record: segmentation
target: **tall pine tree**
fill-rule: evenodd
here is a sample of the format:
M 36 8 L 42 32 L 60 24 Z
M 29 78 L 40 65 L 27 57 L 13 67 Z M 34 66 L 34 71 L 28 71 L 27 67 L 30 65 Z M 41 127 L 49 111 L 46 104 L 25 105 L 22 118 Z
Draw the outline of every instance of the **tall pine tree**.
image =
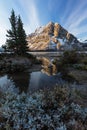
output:
M 18 54 L 23 54 L 27 52 L 25 51 L 28 51 L 27 43 L 26 38 L 26 34 L 24 29 L 23 28 L 23 24 L 20 16 L 19 15 L 17 19 L 17 15 L 16 17 L 15 14 L 14 10 L 12 10 L 10 18 L 9 18 L 11 26 L 11 29 L 6 32 L 9 34 L 5 35 L 9 38 L 6 40 L 6 45 L 8 49 L 13 51 Z
M 17 36 L 18 42 L 17 47 L 18 49 L 18 53 L 23 54 L 27 51 L 28 51 L 27 43 L 26 38 L 26 34 L 24 28 L 23 30 L 23 25 L 20 15 L 18 16 L 17 25 Z
M 5 35 L 9 38 L 6 40 L 6 44 L 7 48 L 13 51 L 16 51 L 17 39 L 17 16 L 16 18 L 14 10 L 12 10 L 11 15 L 9 19 L 11 25 L 11 29 L 6 31 L 8 32 L 7 33 L 9 34 Z

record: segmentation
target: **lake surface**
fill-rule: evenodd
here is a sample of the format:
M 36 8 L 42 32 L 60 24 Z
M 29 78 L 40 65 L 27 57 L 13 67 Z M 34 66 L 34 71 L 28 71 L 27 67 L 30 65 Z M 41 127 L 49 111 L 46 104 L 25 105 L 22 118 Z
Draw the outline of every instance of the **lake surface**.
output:
M 20 91 L 22 92 L 22 91 L 26 92 L 30 92 L 37 91 L 39 89 L 41 89 L 53 87 L 57 84 L 63 84 L 65 81 L 61 79 L 60 75 L 58 74 L 54 75 L 50 75 L 50 76 L 40 71 L 36 71 L 38 72 L 30 72 L 32 73 L 24 72 L 12 74 L 8 74 L 0 76 L 0 85 L 3 85 L 1 86 L 8 84 L 8 82 L 13 85 L 14 85 L 19 88 Z
M 25 92 L 29 92 L 38 91 L 36 90 L 41 89 L 53 87 L 57 84 L 59 84 L 59 85 L 64 83 L 66 82 L 62 79 L 60 74 L 58 72 L 57 74 L 56 66 L 52 64 L 52 59 L 44 57 L 40 58 L 43 60 L 43 66 L 41 71 L 25 72 L 16 73 L 12 74 L 8 74 L 0 75 L 0 85 L 2 85 L 2 86 L 10 83 L 10 84 L 14 85 L 19 88 L 20 92 L 24 91 Z

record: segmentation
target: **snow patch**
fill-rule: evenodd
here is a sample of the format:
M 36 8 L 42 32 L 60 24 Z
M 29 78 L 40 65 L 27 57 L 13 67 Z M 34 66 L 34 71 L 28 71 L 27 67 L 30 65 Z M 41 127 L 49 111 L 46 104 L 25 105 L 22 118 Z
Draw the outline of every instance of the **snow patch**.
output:
M 62 39 L 58 38 L 58 40 L 63 46 L 65 44 L 66 40 L 67 39 Z
M 36 34 L 39 34 L 43 32 L 44 26 L 37 28 L 35 31 Z

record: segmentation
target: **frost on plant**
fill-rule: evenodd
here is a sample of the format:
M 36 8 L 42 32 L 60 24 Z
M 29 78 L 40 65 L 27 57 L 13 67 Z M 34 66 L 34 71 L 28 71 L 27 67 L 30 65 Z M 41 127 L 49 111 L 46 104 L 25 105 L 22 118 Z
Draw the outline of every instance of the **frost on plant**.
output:
M 34 93 L 30 95 L 23 92 L 24 93 L 19 94 L 18 90 L 15 88 L 13 84 L 9 84 L 9 82 L 5 85 L 0 87 L 0 94 L 1 92 L 0 101 L 0 129 L 7 129 L 21 130 L 19 129 L 26 130 L 26 129 L 33 130 L 67 130 L 72 127 L 74 130 L 77 123 L 78 124 L 82 124 L 81 127 L 82 128 L 87 128 L 87 109 L 82 108 L 77 104 L 75 104 L 72 100 L 71 102 L 70 95 L 68 89 L 68 87 L 62 86 L 57 86 L 52 90 L 42 90 Z

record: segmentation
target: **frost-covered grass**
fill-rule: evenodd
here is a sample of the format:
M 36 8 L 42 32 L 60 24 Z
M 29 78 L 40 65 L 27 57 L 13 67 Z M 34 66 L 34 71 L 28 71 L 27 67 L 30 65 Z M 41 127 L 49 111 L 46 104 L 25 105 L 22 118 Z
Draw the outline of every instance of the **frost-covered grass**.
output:
M 70 92 L 68 87 L 64 86 L 57 86 L 53 88 L 55 89 L 49 90 L 41 90 L 30 95 L 28 94 L 23 93 L 19 94 L 18 90 L 12 85 L 8 83 L 2 87 L 0 87 L 0 130 L 5 130 L 3 129 L 10 130 L 87 130 L 87 110 L 86 108 L 82 108 L 77 104 L 74 103 Z

